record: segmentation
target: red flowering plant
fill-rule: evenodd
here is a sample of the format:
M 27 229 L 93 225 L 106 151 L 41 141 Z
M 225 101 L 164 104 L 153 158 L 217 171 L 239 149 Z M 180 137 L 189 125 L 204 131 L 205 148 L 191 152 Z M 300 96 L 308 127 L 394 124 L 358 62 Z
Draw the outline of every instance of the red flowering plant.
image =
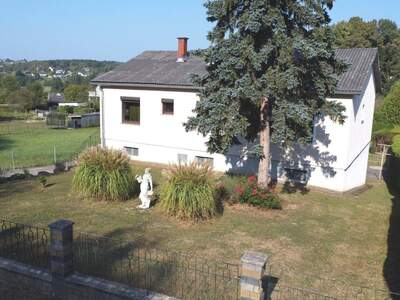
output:
M 257 185 L 257 176 L 250 176 L 250 177 L 242 179 L 239 185 L 235 188 L 234 192 L 236 197 L 240 203 L 246 203 L 255 206 L 268 209 L 282 209 L 281 205 L 280 200 L 277 194 L 267 189 L 262 188 Z

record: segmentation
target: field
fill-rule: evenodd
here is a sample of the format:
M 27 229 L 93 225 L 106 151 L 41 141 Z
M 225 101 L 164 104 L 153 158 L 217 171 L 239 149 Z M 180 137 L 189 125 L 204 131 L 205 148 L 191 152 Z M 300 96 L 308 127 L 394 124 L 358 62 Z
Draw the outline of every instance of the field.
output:
M 225 205 L 222 215 L 213 220 L 195 224 L 183 223 L 164 214 L 157 205 L 149 211 L 139 211 L 135 208 L 139 203 L 137 198 L 124 202 L 98 202 L 80 198 L 71 188 L 72 172 L 49 177 L 49 187 L 43 189 L 35 179 L 0 183 L 0 217 L 20 222 L 45 226 L 55 220 L 62 218 L 73 220 L 75 224 L 75 231 L 87 232 L 114 238 L 138 241 L 142 246 L 188 252 L 198 256 L 238 263 L 243 252 L 250 249 L 263 252 L 270 255 L 270 261 L 294 270 L 295 277 L 301 278 L 309 273 L 326 278 L 336 278 L 353 285 L 372 286 L 384 289 L 387 283 L 398 282 L 399 253 L 396 244 L 398 240 L 398 224 L 396 206 L 398 200 L 383 182 L 372 181 L 363 192 L 340 196 L 316 191 L 304 192 L 280 193 L 283 200 L 283 211 L 263 211 L 243 205 Z M 152 172 L 157 185 L 163 181 L 163 166 L 152 165 Z M 224 176 L 221 180 L 227 185 L 232 185 L 235 178 Z M 135 163 L 135 174 L 143 171 L 144 165 Z
M 46 127 L 44 122 L 36 121 L 27 122 L 25 121 L 13 121 L 11 122 L 0 122 L 0 168 L 4 169 L 45 165 L 54 163 L 54 161 L 59 162 L 72 159 L 84 147 L 91 137 L 95 138 L 98 137 L 99 128 L 69 129 L 50 129 Z

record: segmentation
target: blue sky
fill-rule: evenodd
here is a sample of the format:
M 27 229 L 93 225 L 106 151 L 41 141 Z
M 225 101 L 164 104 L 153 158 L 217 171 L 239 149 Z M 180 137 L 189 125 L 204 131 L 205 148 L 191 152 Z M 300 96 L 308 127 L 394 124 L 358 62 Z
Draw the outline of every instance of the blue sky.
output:
M 68 0 L 0 0 L 0 58 L 25 59 L 89 58 L 104 60 L 114 60 L 125 61 L 145 50 L 167 50 L 176 48 L 176 37 L 184 35 L 190 37 L 189 49 L 207 47 L 206 33 L 212 26 L 205 20 L 205 11 L 202 0 Z M 358 15 L 367 20 L 383 18 L 388 18 L 396 21 L 400 26 L 400 0 L 337 0 L 331 15 L 333 21 L 347 20 L 352 16 Z

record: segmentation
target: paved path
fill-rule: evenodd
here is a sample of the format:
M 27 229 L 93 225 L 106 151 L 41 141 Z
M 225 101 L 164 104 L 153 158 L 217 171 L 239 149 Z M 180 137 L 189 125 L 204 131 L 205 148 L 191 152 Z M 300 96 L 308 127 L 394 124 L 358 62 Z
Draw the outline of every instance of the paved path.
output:
M 27 173 L 33 176 L 37 176 L 41 174 L 41 173 L 48 174 L 53 174 L 58 171 L 61 170 L 68 170 L 75 166 L 77 162 L 73 161 L 70 161 L 72 162 L 68 162 L 61 164 L 55 165 L 51 165 L 39 167 L 22 168 L 18 168 L 13 170 L 7 170 L 0 174 L 0 177 L 7 178 L 11 177 L 15 175 L 23 174 Z

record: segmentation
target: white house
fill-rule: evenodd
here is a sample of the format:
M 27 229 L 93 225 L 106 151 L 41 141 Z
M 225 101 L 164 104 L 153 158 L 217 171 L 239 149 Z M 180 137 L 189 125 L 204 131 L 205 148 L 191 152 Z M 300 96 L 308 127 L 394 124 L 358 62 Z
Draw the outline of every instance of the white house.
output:
M 195 160 L 200 162 L 211 161 L 216 171 L 231 172 L 239 172 L 249 174 L 257 171 L 258 160 L 244 153 L 245 146 L 234 146 L 227 155 L 208 153 L 205 144 L 206 138 L 195 132 L 186 132 L 182 125 L 192 113 L 198 99 L 197 93 L 198 89 L 191 83 L 190 74 L 205 72 L 205 64 L 200 58 L 190 55 L 187 51 L 187 38 L 179 38 L 179 51 L 146 51 L 112 71 L 99 76 L 91 82 L 100 89 L 101 115 L 101 138 L 103 146 L 125 150 L 133 159 L 167 164 Z M 346 108 L 346 121 L 342 126 L 327 118 L 315 121 L 313 144 L 306 149 L 294 149 L 291 153 L 281 154 L 278 148 L 273 148 L 271 172 L 272 176 L 280 180 L 290 179 L 301 181 L 310 185 L 341 192 L 365 185 L 376 92 L 380 87 L 377 49 L 339 49 L 336 56 L 350 64 L 348 71 L 340 77 L 336 94 L 331 100 L 340 101 Z

